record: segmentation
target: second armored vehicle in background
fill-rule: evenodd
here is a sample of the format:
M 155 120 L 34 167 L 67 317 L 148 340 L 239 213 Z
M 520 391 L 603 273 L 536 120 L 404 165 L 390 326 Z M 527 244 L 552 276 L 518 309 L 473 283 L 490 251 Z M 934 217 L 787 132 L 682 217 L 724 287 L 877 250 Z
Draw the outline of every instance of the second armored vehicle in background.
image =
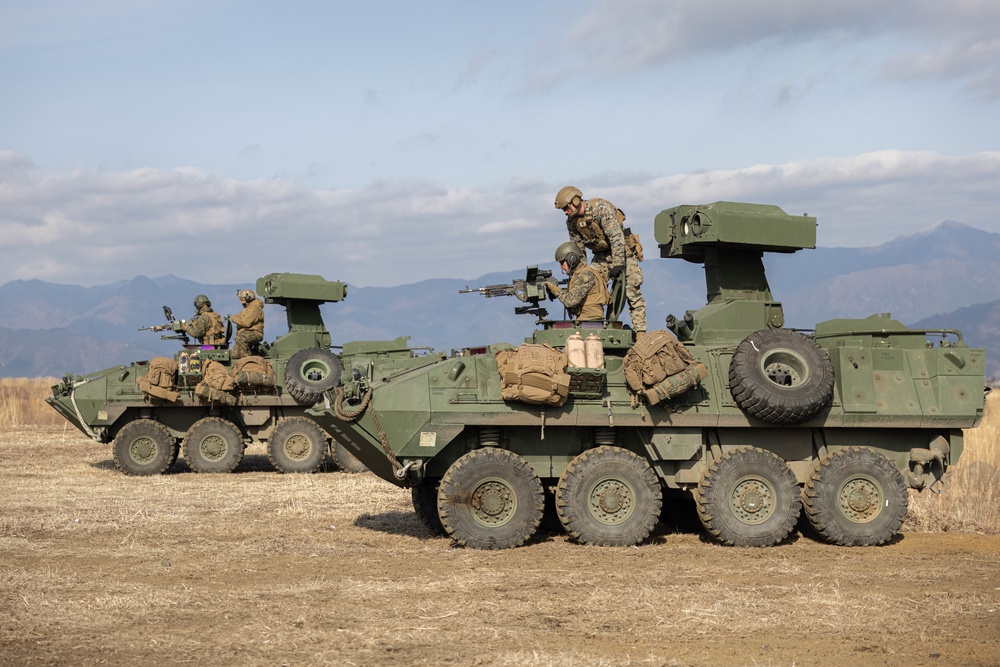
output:
M 339 385 L 344 365 L 364 358 L 373 370 L 385 366 L 390 369 L 432 363 L 437 357 L 417 354 L 404 337 L 386 341 L 365 341 L 346 344 L 340 356 L 331 351 L 331 336 L 322 319 L 320 304 L 344 300 L 348 285 L 313 275 L 276 273 L 259 278 L 255 287 L 266 303 L 285 307 L 288 332 L 269 343 L 262 342 L 255 356 L 261 361 L 240 374 L 226 345 L 199 345 L 191 343 L 184 334 L 163 336 L 182 340 L 183 347 L 174 357 L 135 362 L 83 376 L 67 376 L 53 388 L 47 402 L 82 432 L 98 442 L 111 443 L 117 468 L 129 475 L 151 475 L 166 472 L 181 452 L 190 469 L 199 472 L 230 472 L 240 464 L 247 444 L 266 441 L 269 460 L 281 472 L 312 472 L 320 468 L 329 449 L 337 466 L 353 473 L 366 469 L 355 457 L 304 413 L 307 408 L 323 398 L 324 391 Z M 209 368 L 225 376 L 227 390 L 212 388 L 206 382 Z M 149 382 L 152 376 L 171 378 L 163 387 Z M 181 331 L 176 321 L 158 327 Z

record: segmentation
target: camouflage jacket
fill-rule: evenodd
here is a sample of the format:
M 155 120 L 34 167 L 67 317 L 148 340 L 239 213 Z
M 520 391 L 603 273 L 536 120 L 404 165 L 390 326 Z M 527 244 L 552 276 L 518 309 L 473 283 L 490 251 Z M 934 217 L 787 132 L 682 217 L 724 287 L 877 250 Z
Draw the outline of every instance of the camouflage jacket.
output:
M 583 215 L 567 217 L 567 226 L 570 240 L 596 253 L 610 253 L 610 265 L 615 266 L 624 266 L 627 251 L 623 227 L 625 214 L 608 201 L 601 199 L 589 199 L 584 202 L 585 206 Z
M 230 316 L 230 320 L 237 325 L 238 329 L 245 329 L 258 332 L 262 334 L 264 329 L 264 325 L 263 302 L 259 297 L 244 306 L 243 310 L 239 314 Z
M 564 290 L 560 290 L 556 297 L 566 308 L 575 319 L 591 321 L 605 319 L 604 307 L 610 299 L 606 283 L 594 268 L 586 265 L 582 265 L 577 267 L 571 275 L 568 287 Z

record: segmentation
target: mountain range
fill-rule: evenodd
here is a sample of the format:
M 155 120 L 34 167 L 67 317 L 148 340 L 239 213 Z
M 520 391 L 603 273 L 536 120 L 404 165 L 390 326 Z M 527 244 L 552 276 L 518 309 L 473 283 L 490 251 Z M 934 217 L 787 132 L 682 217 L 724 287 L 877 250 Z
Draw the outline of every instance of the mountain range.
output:
M 787 255 L 767 254 L 764 260 L 772 292 L 783 304 L 787 327 L 809 329 L 822 320 L 890 312 L 895 319 L 915 328 L 961 329 L 969 346 L 987 348 L 987 376 L 1000 377 L 1000 261 L 1000 235 L 947 220 L 929 229 L 870 248 L 818 248 Z M 170 305 L 178 318 L 190 318 L 195 294 L 206 293 L 223 316 L 240 311 L 235 291 L 254 286 L 257 276 L 246 276 L 247 283 L 208 285 L 177 276 L 139 277 L 94 287 L 56 284 L 36 280 L 13 281 L 0 286 L 0 377 L 36 377 L 81 374 L 158 355 L 172 355 L 179 343 L 160 339 L 160 334 L 138 330 L 139 326 L 165 323 L 161 306 Z M 459 294 L 462 288 L 501 283 L 524 277 L 524 267 L 467 279 L 435 279 L 392 287 L 350 287 L 345 301 L 322 306 L 324 318 L 336 344 L 354 340 L 390 339 L 409 334 L 411 346 L 441 351 L 502 341 L 517 343 L 532 334 L 534 318 L 512 312 L 521 303 L 513 298 L 484 298 L 477 294 Z M 648 255 L 643 265 L 649 328 L 661 328 L 669 312 L 678 316 L 704 305 L 706 288 L 702 266 L 681 261 L 665 261 Z M 272 339 L 287 331 L 281 307 L 267 306 L 265 338 Z M 563 316 L 559 302 L 547 302 L 551 317 Z M 277 266 L 261 271 L 295 271 L 295 267 Z M 558 274 L 556 265 L 542 265 Z M 340 279 L 333 270 L 326 278 Z

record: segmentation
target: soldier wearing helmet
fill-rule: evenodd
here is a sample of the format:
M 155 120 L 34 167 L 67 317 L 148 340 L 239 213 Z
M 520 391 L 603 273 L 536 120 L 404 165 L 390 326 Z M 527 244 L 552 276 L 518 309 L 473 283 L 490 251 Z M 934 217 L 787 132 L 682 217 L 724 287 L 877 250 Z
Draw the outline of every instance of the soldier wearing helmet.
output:
M 556 248 L 555 259 L 569 278 L 569 285 L 565 290 L 552 281 L 544 283 L 551 294 L 563 304 L 576 321 L 603 321 L 605 317 L 604 308 L 610 300 L 607 288 L 607 281 L 602 274 L 587 264 L 585 253 L 575 242 L 565 242 Z
M 181 323 L 181 331 L 198 340 L 199 344 L 220 346 L 226 343 L 226 330 L 221 315 L 213 311 L 209 298 L 203 294 L 199 294 L 194 298 L 195 316 L 189 321 Z
M 263 339 L 264 322 L 263 301 L 257 297 L 251 289 L 238 290 L 238 297 L 244 309 L 238 314 L 230 316 L 230 320 L 238 327 L 234 337 L 234 344 L 230 357 L 234 359 L 250 356 L 252 347 Z
M 614 279 L 625 273 L 625 293 L 629 308 L 633 327 L 639 338 L 646 332 L 646 314 L 645 301 L 641 291 L 643 274 L 639 263 L 642 259 L 642 248 L 637 235 L 622 226 L 626 215 L 611 203 L 602 199 L 583 199 L 582 192 L 574 186 L 566 186 L 559 190 L 555 199 L 555 207 L 565 212 L 569 239 L 579 246 L 591 250 L 592 254 L 591 266 L 605 275 L 606 279 Z

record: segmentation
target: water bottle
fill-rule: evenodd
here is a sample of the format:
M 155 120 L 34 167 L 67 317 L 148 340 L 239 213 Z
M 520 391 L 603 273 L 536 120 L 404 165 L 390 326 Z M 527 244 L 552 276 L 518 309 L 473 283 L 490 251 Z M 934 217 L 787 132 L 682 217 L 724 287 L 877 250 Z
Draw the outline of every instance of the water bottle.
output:
M 593 332 L 584 340 L 586 367 L 590 368 L 599 369 L 604 368 L 604 356 L 602 339 Z
M 584 342 L 582 337 L 578 331 L 569 336 L 566 341 L 565 350 L 568 360 L 570 366 L 579 367 L 586 367 L 586 358 Z

